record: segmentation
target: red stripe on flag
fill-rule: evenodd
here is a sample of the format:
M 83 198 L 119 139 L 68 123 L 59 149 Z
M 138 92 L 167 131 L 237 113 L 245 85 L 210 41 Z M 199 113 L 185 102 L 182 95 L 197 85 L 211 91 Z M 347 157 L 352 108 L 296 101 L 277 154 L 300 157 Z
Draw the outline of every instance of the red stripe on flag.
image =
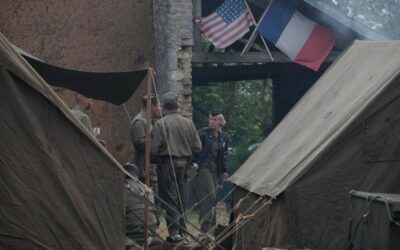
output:
M 244 34 L 248 32 L 248 26 L 246 26 L 236 32 L 230 36 L 229 37 L 229 38 L 224 40 L 219 46 L 215 46 L 218 48 L 224 48 L 228 46 L 244 35 Z
M 202 32 L 205 33 L 212 29 L 213 28 L 223 23 L 225 23 L 223 19 L 219 17 L 217 21 L 217 18 L 215 23 L 212 23 L 212 25 L 206 26 L 202 26 L 201 29 Z M 226 27 L 226 23 L 225 25 L 220 28 L 224 28 Z
M 201 20 L 202 24 L 206 25 L 208 23 L 219 16 L 217 12 L 215 12 L 210 15 L 206 17 L 202 17 Z
M 235 29 L 239 28 L 244 23 L 246 23 L 246 27 L 248 27 L 246 18 L 244 16 L 236 23 L 235 24 L 226 26 L 226 30 L 225 28 L 222 33 L 216 32 L 212 32 L 206 35 L 213 38 L 214 40 L 218 40 L 226 36 L 230 34 L 228 33 L 235 32 Z
M 333 47 L 336 39 L 335 34 L 331 32 L 319 25 L 316 25 L 311 33 L 309 37 L 296 57 L 294 61 L 299 64 L 303 65 L 316 71 L 318 71 L 320 66 L 329 54 Z
M 245 33 L 242 32 L 246 32 L 250 29 L 247 28 L 249 27 L 247 22 L 244 18 L 241 22 L 235 25 L 235 29 L 232 29 L 230 32 L 223 36 L 222 37 L 220 36 L 217 42 L 219 44 L 215 46 L 218 48 L 223 48 L 229 45 L 244 35 Z

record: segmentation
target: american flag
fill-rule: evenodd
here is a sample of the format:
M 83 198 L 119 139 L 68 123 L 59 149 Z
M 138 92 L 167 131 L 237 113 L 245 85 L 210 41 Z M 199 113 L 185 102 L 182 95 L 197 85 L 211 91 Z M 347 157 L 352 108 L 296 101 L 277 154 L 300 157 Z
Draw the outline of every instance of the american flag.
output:
M 248 32 L 250 27 L 255 24 L 250 14 L 248 9 L 243 0 L 225 0 L 223 4 L 217 8 L 217 10 L 208 16 L 204 17 L 195 18 L 196 22 L 200 25 L 200 29 L 203 33 L 213 45 L 217 48 L 224 48 L 230 45 L 242 37 Z

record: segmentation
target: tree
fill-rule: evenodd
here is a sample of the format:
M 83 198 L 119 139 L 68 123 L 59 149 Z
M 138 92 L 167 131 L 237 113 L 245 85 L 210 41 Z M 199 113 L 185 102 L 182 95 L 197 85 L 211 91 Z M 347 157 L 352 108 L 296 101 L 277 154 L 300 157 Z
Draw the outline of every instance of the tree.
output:
M 238 167 L 245 161 L 255 148 L 254 146 L 259 144 L 268 134 L 272 120 L 272 81 L 268 79 L 264 80 L 229 82 L 217 83 L 211 86 L 198 86 L 193 88 L 193 103 L 194 109 L 193 118 L 194 122 L 198 128 L 203 127 L 208 125 L 208 118 L 211 111 L 216 110 L 222 111 L 228 124 L 224 129 L 229 134 L 230 140 L 230 145 L 233 153 L 230 158 L 230 167 L 234 170 Z

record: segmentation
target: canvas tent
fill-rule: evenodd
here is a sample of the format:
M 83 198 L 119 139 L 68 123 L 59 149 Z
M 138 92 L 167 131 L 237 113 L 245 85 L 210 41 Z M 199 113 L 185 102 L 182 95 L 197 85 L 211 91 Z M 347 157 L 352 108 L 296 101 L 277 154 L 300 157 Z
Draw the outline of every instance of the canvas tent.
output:
M 71 113 L 68 108 L 32 67 L 15 50 L 0 32 L 0 180 L 0 249 L 125 249 L 124 171 L 121 167 Z M 142 192 L 144 187 L 137 181 L 137 191 Z
M 236 213 L 241 213 L 260 196 L 276 197 L 271 205 L 263 209 L 250 223 L 237 233 L 238 240 L 248 249 L 260 249 L 264 247 L 289 247 L 320 249 L 344 249 L 351 216 L 349 193 L 351 189 L 369 192 L 400 193 L 400 161 L 400 42 L 377 42 L 355 41 L 325 73 L 295 106 L 256 151 L 230 179 L 240 188 L 233 194 L 236 202 L 250 191 L 252 193 L 244 202 Z

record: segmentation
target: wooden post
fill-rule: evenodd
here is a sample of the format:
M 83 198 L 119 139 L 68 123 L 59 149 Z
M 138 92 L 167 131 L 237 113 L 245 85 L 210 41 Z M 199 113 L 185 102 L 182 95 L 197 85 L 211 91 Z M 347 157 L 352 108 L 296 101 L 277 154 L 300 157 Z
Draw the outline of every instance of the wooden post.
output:
M 198 25 L 194 24 L 193 27 L 193 51 L 196 52 L 201 52 L 202 50 L 202 35 Z M 193 7 L 193 17 L 199 17 L 203 14 L 201 13 L 202 5 L 201 0 L 194 0 L 192 1 Z
M 270 7 L 273 1 L 274 0 L 270 0 L 269 4 L 265 10 L 264 11 L 258 22 L 257 23 L 254 17 L 246 0 L 244 0 L 245 3 L 252 18 L 254 23 L 255 23 L 255 27 L 249 39 L 241 53 L 241 56 L 248 51 L 253 44 L 255 39 L 256 38 L 258 33 L 257 31 L 259 26 L 264 18 Z M 270 51 L 267 45 L 265 40 L 261 34 L 260 35 L 261 39 L 266 49 L 271 60 L 271 61 L 275 61 L 274 60 Z
M 150 132 L 152 117 L 151 110 L 152 100 L 151 96 L 152 88 L 152 73 L 151 69 L 148 69 L 147 74 L 147 89 L 146 98 L 147 96 L 146 103 L 146 132 L 145 155 L 145 182 L 146 186 L 149 186 L 150 182 L 149 173 L 150 175 L 150 159 L 151 141 L 151 137 Z M 144 250 L 148 250 L 148 221 L 149 207 L 147 202 L 145 202 L 144 205 Z

